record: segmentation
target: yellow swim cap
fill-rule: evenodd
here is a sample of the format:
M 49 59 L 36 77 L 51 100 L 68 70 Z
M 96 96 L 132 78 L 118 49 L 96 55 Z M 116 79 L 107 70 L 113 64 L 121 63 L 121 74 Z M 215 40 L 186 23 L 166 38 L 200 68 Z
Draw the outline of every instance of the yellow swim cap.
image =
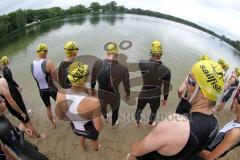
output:
M 75 41 L 69 41 L 65 43 L 64 49 L 67 56 L 67 57 L 71 57 L 74 52 L 75 54 L 78 49 L 77 45 Z
M 71 84 L 79 85 L 80 86 L 85 84 L 88 78 L 89 73 L 88 66 L 88 65 L 82 63 L 77 61 L 74 62 L 69 66 L 68 71 L 68 78 Z
M 235 68 L 235 72 L 237 77 L 239 77 L 240 75 L 240 68 Z
M 209 56 L 206 54 L 205 54 L 201 56 L 199 60 L 199 61 L 204 60 L 210 60 Z
M 229 68 L 229 64 L 226 63 L 224 59 L 220 58 L 218 61 L 218 62 L 225 71 L 227 71 Z
M 106 48 L 105 48 L 108 53 L 117 54 L 118 54 L 118 47 L 117 43 L 113 42 L 108 42 L 106 46 Z
M 3 56 L 0 61 L 0 64 L 3 65 L 7 65 L 9 62 L 9 58 L 7 56 Z
M 224 85 L 224 72 L 222 68 L 217 62 L 210 60 L 203 60 L 198 62 L 191 68 L 192 73 L 196 79 L 197 82 L 203 93 L 208 99 L 212 101 L 216 101 L 219 95 L 222 93 Z
M 48 51 L 48 48 L 46 44 L 42 43 L 41 43 L 37 46 L 36 50 L 37 54 L 40 54 L 45 53 L 41 51 Z
M 162 55 L 162 47 L 160 41 L 156 40 L 154 41 L 153 41 L 151 45 L 150 52 L 152 55 Z

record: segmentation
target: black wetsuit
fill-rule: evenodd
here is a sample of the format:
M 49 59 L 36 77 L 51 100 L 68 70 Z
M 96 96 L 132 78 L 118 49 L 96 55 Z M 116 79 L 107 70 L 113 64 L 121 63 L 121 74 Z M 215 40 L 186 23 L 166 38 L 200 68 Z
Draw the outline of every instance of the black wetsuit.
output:
M 26 115 L 26 117 L 25 121 L 24 118 L 18 112 L 14 110 L 10 104 L 8 102 L 6 98 L 2 95 L 2 96 L 5 100 L 5 102 L 9 112 L 16 117 L 22 122 L 24 123 L 28 123 L 30 121 L 29 117 L 27 113 L 26 107 L 21 94 L 18 89 L 19 86 L 13 79 L 11 70 L 7 67 L 4 67 L 3 70 L 3 75 L 8 84 L 9 90 L 13 99 L 14 99 L 17 104 L 23 113 L 24 112 Z
M 229 88 L 226 94 L 225 92 L 224 95 L 221 101 L 222 102 L 227 102 L 231 97 L 234 91 L 238 86 L 239 85 L 239 81 L 236 77 L 235 83 L 230 86 L 230 90 Z
M 135 113 L 135 118 L 138 124 L 140 122 L 142 110 L 143 110 L 148 102 L 150 105 L 151 110 L 151 114 L 149 118 L 149 124 L 152 124 L 156 117 L 157 112 L 160 106 L 160 98 L 162 93 L 164 96 L 164 100 L 167 100 L 170 89 L 171 71 L 164 65 L 163 65 L 161 61 L 156 61 L 151 59 L 147 61 L 140 61 L 139 66 L 143 79 L 143 86 L 139 96 L 138 101 L 137 109 Z M 163 86 L 163 92 L 162 89 L 162 84 Z
M 118 61 L 105 59 L 106 60 L 97 60 L 94 65 L 92 70 L 91 85 L 91 89 L 94 89 L 96 84 L 96 80 L 98 81 L 99 87 L 98 93 L 98 97 L 101 101 L 101 111 L 105 118 L 107 118 L 107 105 L 109 104 L 112 110 L 112 124 L 113 126 L 116 122 L 118 118 L 118 114 L 120 105 L 120 99 L 119 86 L 120 82 L 123 82 L 124 88 L 127 96 L 131 95 L 130 94 L 129 73 L 127 67 L 121 65 Z
M 191 110 L 191 106 L 187 104 L 189 103 L 187 99 L 186 100 L 187 94 L 187 93 L 183 96 L 185 97 L 182 97 L 177 107 L 176 112 L 177 113 L 182 115 L 185 114 L 189 114 Z
M 44 155 L 39 152 L 37 146 L 34 145 L 24 139 L 24 135 L 23 131 L 20 131 L 11 124 L 8 119 L 4 116 L 0 116 L 0 139 L 4 145 L 7 145 L 17 156 L 23 160 L 48 160 L 48 158 Z
M 71 84 L 67 77 L 68 75 L 68 67 L 74 62 L 72 61 L 63 61 L 59 64 L 58 71 L 58 77 L 60 85 L 62 88 L 67 89 L 71 88 Z
M 230 128 L 225 131 L 220 130 L 216 137 L 214 139 L 212 143 L 208 146 L 206 150 L 210 151 L 210 152 L 214 150 L 223 140 L 225 136 L 231 129 L 236 128 L 240 128 L 240 125 L 235 123 L 235 124 L 231 122 L 229 123 L 222 128 L 225 129 L 223 128 L 228 128 L 228 127 Z M 238 143 L 237 143 L 229 149 L 222 154 L 219 158 L 224 157 L 227 153 L 235 148 L 240 146 L 240 141 L 239 139 Z M 199 156 L 197 156 L 192 159 L 190 160 L 205 160 Z M 229 125 L 230 124 L 232 125 Z
M 171 156 L 164 156 L 155 151 L 152 152 L 137 158 L 139 160 L 188 160 L 195 156 L 197 154 L 208 146 L 212 142 L 216 135 L 218 131 L 218 122 L 217 118 L 213 115 L 208 115 L 201 113 L 197 112 L 193 112 L 188 115 L 190 126 L 190 135 L 188 140 L 185 146 L 178 154 Z

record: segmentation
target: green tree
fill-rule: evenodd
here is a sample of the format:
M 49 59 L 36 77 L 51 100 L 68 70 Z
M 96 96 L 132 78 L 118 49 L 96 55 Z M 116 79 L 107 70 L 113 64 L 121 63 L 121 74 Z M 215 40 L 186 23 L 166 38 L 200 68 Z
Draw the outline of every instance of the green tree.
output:
M 24 17 L 24 13 L 21 9 L 17 11 L 16 12 L 16 20 L 17 28 L 19 29 L 25 27 L 27 21 L 26 20 L 25 15 Z
M 125 7 L 122 5 L 117 7 L 117 12 L 125 12 Z
M 1 37 L 7 34 L 8 32 L 8 24 L 4 24 L 0 22 L 0 37 Z
M 34 21 L 34 17 L 36 12 L 37 11 L 29 9 L 23 12 L 25 12 L 26 23 L 32 23 Z
M 63 12 L 63 10 L 59 7 L 52 7 L 54 8 L 50 8 L 48 11 L 50 19 L 51 18 L 58 17 L 58 16 L 62 16 Z
M 117 3 L 115 1 L 111 1 L 110 4 L 110 8 L 112 12 L 116 12 L 117 10 Z
M 37 15 L 35 15 L 33 19 L 34 22 L 38 22 L 39 20 L 39 19 Z
M 97 2 L 93 2 L 90 4 L 90 8 L 91 12 L 95 13 L 99 13 L 101 8 L 103 7 Z
M 65 11 L 66 16 L 67 15 L 71 15 L 81 13 L 86 13 L 87 11 L 86 7 L 80 4 L 76 6 L 71 6 L 70 8 Z

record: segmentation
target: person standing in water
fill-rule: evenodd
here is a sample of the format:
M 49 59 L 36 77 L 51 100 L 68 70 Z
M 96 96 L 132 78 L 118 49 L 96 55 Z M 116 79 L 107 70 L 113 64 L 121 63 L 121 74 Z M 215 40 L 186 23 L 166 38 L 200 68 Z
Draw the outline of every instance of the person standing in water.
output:
M 68 41 L 67 43 L 66 41 L 64 48 L 66 55 L 66 59 L 59 64 L 58 69 L 58 81 L 61 87 L 65 89 L 71 88 L 71 84 L 68 79 L 67 77 L 68 73 L 68 67 L 72 64 L 76 57 L 79 49 L 78 49 L 77 45 L 75 41 Z
M 0 88 L 2 92 L 1 95 L 4 99 L 9 112 L 14 116 L 20 120 L 26 128 L 29 128 L 33 133 L 33 135 L 40 139 L 43 139 L 47 136 L 43 133 L 41 134 L 37 133 L 36 129 L 33 126 L 28 115 L 26 107 L 21 94 L 18 88 L 19 86 L 13 79 L 11 70 L 8 68 L 9 62 L 9 60 L 7 56 L 4 56 L 0 61 L 3 66 L 3 74 L 5 78 L 0 78 L 1 80 L 1 84 Z
M 91 97 L 86 93 L 88 93 L 87 89 L 85 85 L 87 81 L 89 73 L 88 66 L 82 63 L 76 61 L 70 65 L 68 69 L 68 78 L 71 84 L 71 88 L 69 89 L 58 91 L 55 112 L 57 117 L 61 120 L 68 118 L 71 122 L 72 129 L 75 134 L 80 137 L 80 144 L 82 149 L 85 150 L 86 148 L 86 144 L 85 139 L 91 139 L 93 148 L 96 152 L 100 149 L 100 145 L 98 139 L 100 132 L 103 127 L 103 122 L 101 114 L 100 101 L 96 98 Z
M 133 143 L 131 147 L 131 153 L 127 155 L 129 160 L 137 159 L 140 160 L 187 160 L 191 158 L 197 154 L 210 144 L 215 137 L 218 131 L 218 122 L 217 118 L 213 115 L 213 107 L 215 106 L 217 98 L 221 95 L 224 87 L 224 72 L 221 66 L 217 62 L 210 60 L 203 60 L 194 64 L 188 76 L 187 85 L 187 91 L 188 93 L 187 98 L 189 103 L 183 105 L 189 105 L 191 109 L 190 113 L 187 117 L 183 115 L 175 114 L 175 113 L 170 115 L 164 120 L 158 123 L 156 127 L 146 136 L 140 140 Z
M 137 127 L 141 125 L 141 114 L 147 103 L 149 103 L 150 104 L 151 114 L 149 118 L 149 127 L 152 127 L 156 125 L 155 121 L 157 112 L 160 106 L 161 93 L 165 96 L 162 100 L 162 105 L 164 106 L 166 105 L 170 88 L 171 73 L 170 69 L 165 66 L 161 61 L 161 58 L 163 53 L 161 43 L 156 40 L 152 42 L 152 43 L 150 51 L 151 57 L 150 59 L 146 61 L 144 60 L 140 61 L 139 66 L 143 79 L 143 86 L 139 96 L 138 101 L 137 108 L 135 114 L 136 123 Z M 162 85 L 163 87 L 163 92 L 162 89 Z
M 91 80 L 91 94 L 94 95 L 96 94 L 95 88 L 96 82 L 97 81 L 99 85 L 98 92 L 98 98 L 102 101 L 101 106 L 101 110 L 103 115 L 105 119 L 105 121 L 108 121 L 107 108 L 108 105 L 110 105 L 112 112 L 112 126 L 113 128 L 117 128 L 119 123 L 118 122 L 118 117 L 121 98 L 120 100 L 119 86 L 121 82 L 123 82 L 125 93 L 126 91 L 125 100 L 129 100 L 130 93 L 129 74 L 128 70 L 126 66 L 124 66 L 118 62 L 118 47 L 116 43 L 114 42 L 109 42 L 105 45 L 105 49 L 107 52 L 107 58 L 103 60 L 97 60 L 94 64 L 92 71 Z
M 223 93 L 223 96 L 219 105 L 217 105 L 216 109 L 217 111 L 221 111 L 224 107 L 226 103 L 231 97 L 233 93 L 238 87 L 239 83 L 239 79 L 238 79 L 240 75 L 240 70 L 239 68 L 235 68 L 235 70 L 233 71 L 231 76 L 227 83 L 227 87 L 226 85 Z
M 54 84 L 52 79 L 55 79 L 53 80 L 57 81 L 56 67 L 52 60 L 48 59 L 47 58 L 48 48 L 46 44 L 42 43 L 41 43 L 37 46 L 36 53 L 36 59 L 32 61 L 31 66 L 31 71 L 34 78 L 36 80 L 40 95 L 40 96 L 46 107 L 47 111 L 47 115 L 51 123 L 52 127 L 52 128 L 56 128 L 56 123 L 52 114 L 51 107 L 50 97 L 52 97 L 56 101 L 57 89 Z
M 225 72 L 225 76 L 224 81 L 226 82 L 228 78 L 226 72 L 227 74 L 227 72 L 229 68 L 229 64 L 227 63 L 226 62 L 223 58 L 220 58 L 218 61 L 219 64 L 221 65 Z

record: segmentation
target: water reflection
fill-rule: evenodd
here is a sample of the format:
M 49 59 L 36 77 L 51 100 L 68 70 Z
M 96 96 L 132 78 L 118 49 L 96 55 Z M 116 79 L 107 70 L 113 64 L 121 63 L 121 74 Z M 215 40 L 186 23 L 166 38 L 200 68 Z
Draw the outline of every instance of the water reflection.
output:
M 87 16 L 85 15 L 80 15 L 82 16 L 77 16 L 66 18 L 65 17 L 64 22 L 72 25 L 82 25 L 86 22 L 87 18 Z
M 108 16 L 103 16 L 102 19 L 104 21 L 111 25 L 115 25 L 116 21 L 116 14 L 111 14 Z
M 90 16 L 90 23 L 93 25 L 98 25 L 100 20 L 100 15 L 98 14 L 94 14 Z

